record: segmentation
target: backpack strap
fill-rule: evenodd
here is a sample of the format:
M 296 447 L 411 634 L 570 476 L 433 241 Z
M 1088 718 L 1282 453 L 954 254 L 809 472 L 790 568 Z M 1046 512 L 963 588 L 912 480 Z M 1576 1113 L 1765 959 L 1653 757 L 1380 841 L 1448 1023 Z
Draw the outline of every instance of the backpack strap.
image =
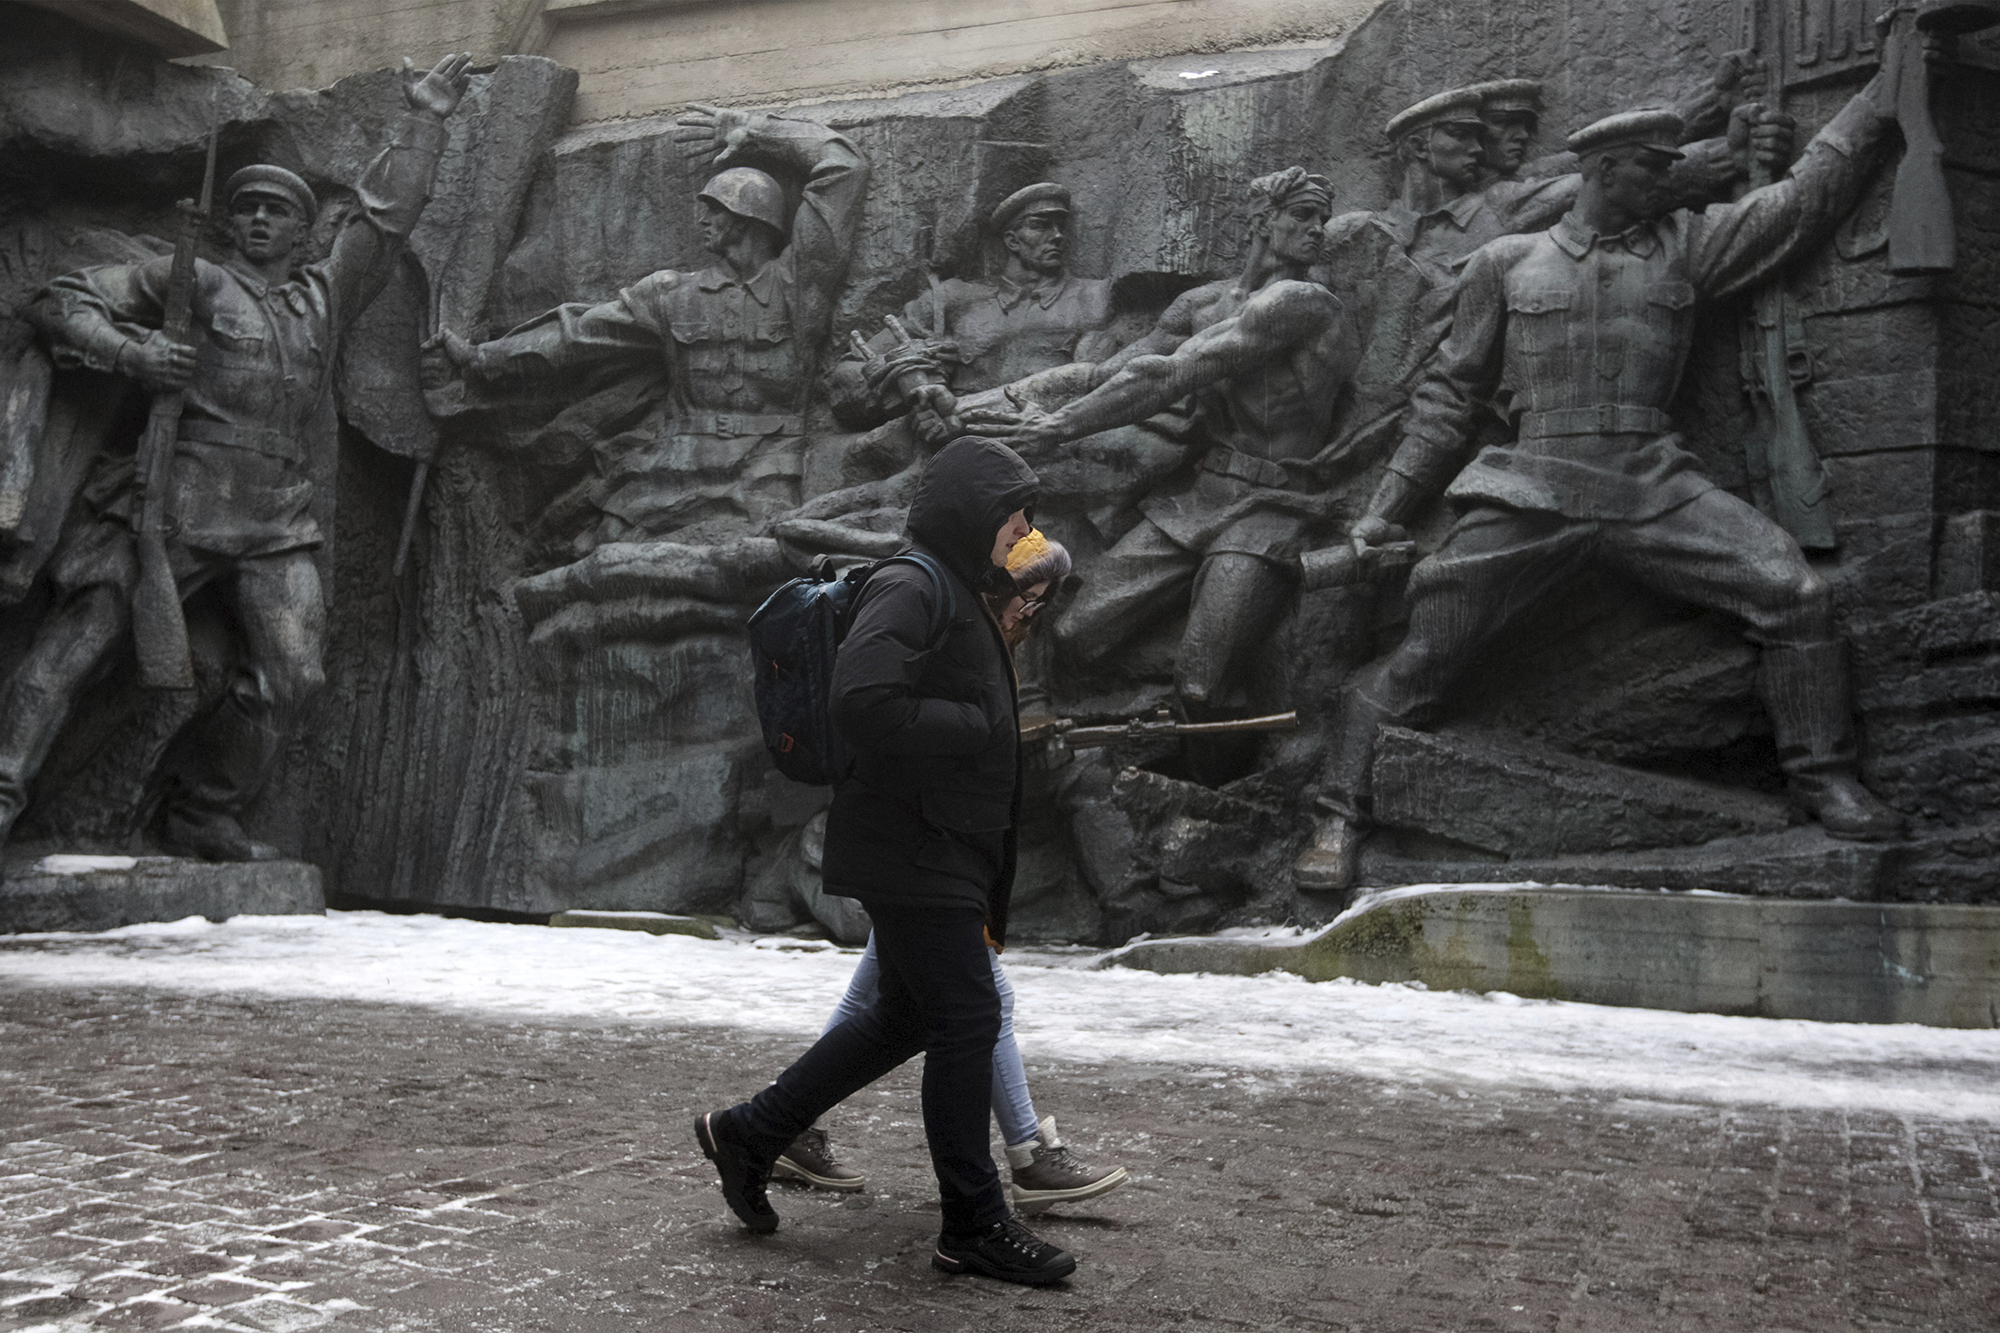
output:
M 951 624 L 957 617 L 956 595 L 950 580 L 945 573 L 931 557 L 913 550 L 888 557 L 878 562 L 870 571 L 871 575 L 885 565 L 895 562 L 911 563 L 925 570 L 933 582 L 937 604 L 942 613 L 935 621 L 927 643 L 927 651 L 935 651 L 940 645 Z

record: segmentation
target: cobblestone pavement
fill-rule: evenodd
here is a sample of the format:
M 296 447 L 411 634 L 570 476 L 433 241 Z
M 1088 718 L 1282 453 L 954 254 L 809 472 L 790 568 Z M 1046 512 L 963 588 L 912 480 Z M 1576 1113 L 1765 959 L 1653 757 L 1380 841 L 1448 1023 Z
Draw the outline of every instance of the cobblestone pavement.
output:
M 0 1330 L 201 1327 L 251 1330 L 700 1331 L 1307 1329 L 1311 1330 L 1974 1330 L 2000 1328 L 2000 1125 L 1869 1114 L 1770 1110 L 1313 1076 L 1295 1080 L 1137 1065 L 1033 1067 L 1036 1097 L 1088 1159 L 1125 1162 L 1134 1182 L 1092 1206 L 1037 1223 L 1083 1265 L 1068 1287 L 1036 1292 L 936 1274 L 926 1264 L 936 1219 L 908 1068 L 837 1113 L 836 1139 L 872 1178 L 868 1193 L 850 1198 L 777 1190 L 785 1225 L 773 1238 L 749 1238 L 729 1218 L 687 1131 L 693 1113 L 740 1097 L 794 1052 L 797 1043 L 659 1026 L 510 1023 L 405 1008 L 56 988 L 1 993 Z

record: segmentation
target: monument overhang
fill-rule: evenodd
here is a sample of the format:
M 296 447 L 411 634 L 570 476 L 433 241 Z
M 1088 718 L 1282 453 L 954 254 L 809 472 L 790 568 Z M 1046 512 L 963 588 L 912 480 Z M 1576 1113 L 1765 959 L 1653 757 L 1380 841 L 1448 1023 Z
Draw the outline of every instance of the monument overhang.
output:
M 30 4 L 60 14 L 84 26 L 141 42 L 172 58 L 203 55 L 229 49 L 228 34 L 215 0 L 26 0 Z

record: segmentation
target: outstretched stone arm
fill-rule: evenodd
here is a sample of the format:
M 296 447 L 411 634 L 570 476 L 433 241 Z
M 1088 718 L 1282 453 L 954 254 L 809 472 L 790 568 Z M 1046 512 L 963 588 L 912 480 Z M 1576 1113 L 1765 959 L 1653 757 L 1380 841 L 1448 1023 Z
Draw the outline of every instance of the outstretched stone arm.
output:
M 669 332 L 657 316 L 664 294 L 685 277 L 677 272 L 664 271 L 645 278 L 610 301 L 594 305 L 579 303 L 566 304 L 519 326 L 499 338 L 477 345 L 461 344 L 451 357 L 473 378 L 502 382 L 549 378 L 566 371 L 586 369 L 611 362 L 629 361 L 635 364 L 659 360 Z M 441 332 L 440 337 L 457 338 Z
M 393 141 L 374 159 L 356 186 L 360 208 L 345 221 L 320 269 L 330 290 L 333 325 L 340 330 L 352 322 L 382 289 L 393 270 L 394 256 L 426 207 L 448 137 L 447 121 L 468 88 L 470 56 L 462 53 L 446 57 L 420 78 L 405 59 L 403 88 L 409 110 Z
M 1206 288 L 1198 288 L 1179 297 L 1161 315 L 1150 332 L 1097 365 L 1077 363 L 1037 373 L 1011 385 L 978 396 L 987 402 L 962 412 L 963 426 L 972 433 L 1005 438 L 1018 449 L 1033 449 L 1077 439 L 1098 430 L 1144 418 L 1154 409 L 1085 429 L 1076 429 L 1039 405 L 1043 400 L 1068 399 L 1066 410 L 1077 409 L 1090 419 L 1124 410 L 1112 406 L 1134 396 L 1151 397 L 1153 390 L 1142 387 L 1152 382 L 1155 364 L 1173 356 L 1194 337 L 1194 313 Z M 1142 367 L 1109 396 L 1086 408 L 1082 404 L 1123 377 L 1136 362 Z M 1000 395 L 1013 405 L 1013 410 L 1002 409 L 989 400 Z M 1171 395 L 1162 400 L 1162 407 L 1176 400 Z M 1319 294 L 1331 298 L 1322 286 Z
M 1734 203 L 1714 205 L 1690 218 L 1692 281 L 1703 297 L 1724 296 L 1753 287 L 1780 271 L 1796 257 L 1821 245 L 1856 203 L 1882 153 L 1893 114 L 1886 80 L 1878 73 L 1811 141 L 1785 178 L 1748 193 Z
M 1121 354 L 1118 369 L 1092 392 L 1052 413 L 1056 438 L 1065 442 L 1144 419 L 1193 392 L 1229 378 L 1254 365 L 1289 354 L 1295 348 L 1326 333 L 1342 317 L 1339 302 L 1319 283 L 1283 281 L 1270 285 L 1251 298 L 1239 314 L 1191 335 L 1169 354 L 1142 352 L 1128 357 Z

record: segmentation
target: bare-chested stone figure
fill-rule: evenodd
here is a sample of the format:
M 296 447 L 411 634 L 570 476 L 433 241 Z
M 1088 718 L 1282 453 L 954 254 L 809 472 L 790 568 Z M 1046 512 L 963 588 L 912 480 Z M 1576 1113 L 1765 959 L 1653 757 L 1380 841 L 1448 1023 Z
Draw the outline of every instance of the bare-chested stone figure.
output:
M 1176 663 L 1175 688 L 1192 713 L 1228 707 L 1230 691 L 1280 620 L 1295 588 L 1297 554 L 1325 513 L 1319 483 L 1303 466 L 1324 444 L 1336 402 L 1360 351 L 1343 305 L 1324 285 L 1308 280 L 1332 206 L 1329 181 L 1293 166 L 1251 182 L 1253 245 L 1242 275 L 1196 288 L 1176 299 L 1149 334 L 1093 370 L 1091 391 L 1059 408 L 967 413 L 967 428 L 1003 436 L 1031 455 L 1150 416 L 1187 395 L 1196 398 L 1193 444 L 1201 462 L 1191 481 L 1143 500 L 1143 520 L 1083 572 L 1086 584 L 1056 631 L 1065 656 L 1084 666 L 1116 650 L 1154 622 L 1185 607 L 1189 617 Z

